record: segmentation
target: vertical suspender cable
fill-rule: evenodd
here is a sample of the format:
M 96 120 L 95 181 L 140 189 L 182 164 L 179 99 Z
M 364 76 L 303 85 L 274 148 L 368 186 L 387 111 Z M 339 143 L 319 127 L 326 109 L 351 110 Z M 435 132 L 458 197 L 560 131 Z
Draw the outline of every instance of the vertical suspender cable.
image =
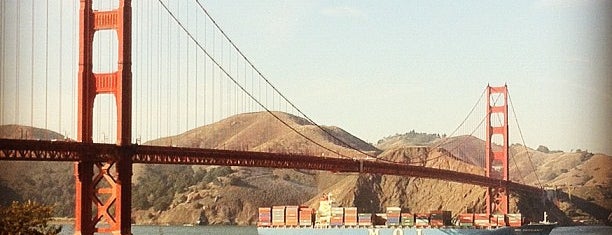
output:
M 244 93 L 242 93 L 242 97 L 243 105 L 245 112 L 247 112 L 251 109 L 250 108 L 246 108 L 249 107 L 249 103 L 247 98 L 248 98 L 246 94 Z M 244 82 L 245 86 L 248 86 L 248 83 L 247 79 L 248 75 L 247 74 L 247 65 L 244 61 L 243 63 L 244 67 Z M 252 85 L 251 87 L 251 91 L 253 89 Z
M 233 110 L 232 107 L 233 104 L 231 96 L 231 87 L 228 81 L 227 83 L 227 94 L 226 92 L 227 98 L 227 113 L 226 117 L 230 116 Z M 227 54 L 228 62 L 228 69 L 229 73 L 232 73 L 232 63 L 231 48 L 228 47 L 228 56 Z
M 151 12 L 151 3 L 147 1 L 146 16 L 147 26 L 146 49 L 147 63 L 146 82 L 146 86 L 147 94 L 146 92 L 147 102 L 147 115 L 145 116 L 147 125 L 147 133 L 148 139 L 152 139 L 152 125 L 151 121 L 152 111 L 152 101 L 150 100 L 151 94 L 152 96 L 151 89 L 152 78 L 151 71 L 152 71 L 151 66 L 151 50 L 152 52 L 151 45 L 151 37 L 152 39 L 151 32 L 152 25 Z
M 157 102 L 156 106 L 157 114 L 156 122 L 157 126 L 157 138 L 161 137 L 162 133 L 161 132 L 161 122 L 160 118 L 161 110 L 161 92 L 162 94 L 161 85 L 161 66 L 162 68 L 161 61 L 161 37 L 160 39 L 161 31 L 161 13 L 159 6 L 155 7 L 157 13 L 156 22 L 157 32 L 157 36 L 154 38 L 157 43 L 157 55 L 154 56 L 157 58 L 157 64 L 155 65 L 157 68 L 157 73 L 154 74 L 157 79 L 157 90 L 155 93 L 155 97 L 157 98 Z
M 256 102 L 252 99 L 249 98 L 248 93 L 246 97 L 249 102 L 249 107 L 252 113 L 257 111 L 257 106 Z M 254 94 L 256 90 L 255 85 L 254 73 L 253 69 L 249 67 L 248 69 L 250 72 L 251 85 L 253 92 Z
M 208 87 L 207 84 L 207 58 L 208 57 L 204 56 L 204 63 L 203 70 L 204 77 L 203 75 L 204 82 L 203 80 L 204 85 L 204 89 L 203 90 L 204 94 L 203 99 L 203 111 L 204 109 L 203 116 L 203 125 L 207 124 L 206 120 L 207 113 L 206 109 L 207 105 L 207 92 L 206 92 Z M 207 41 L 207 22 L 205 17 L 204 19 L 204 47 L 206 47 Z
M 158 34 L 155 38 L 157 39 L 158 45 L 157 43 L 158 51 L 157 59 L 158 73 L 157 71 L 158 81 L 157 85 L 158 87 L 158 91 L 156 94 L 158 102 L 158 111 L 157 115 L 158 131 L 158 137 L 164 136 L 162 131 L 163 125 L 162 115 L 164 111 L 162 104 L 163 99 L 162 95 L 164 91 L 164 86 L 161 84 L 164 80 L 164 76 L 162 75 L 163 69 L 169 66 L 162 66 L 163 62 L 162 56 L 164 52 L 164 48 L 162 48 L 164 38 L 160 36 L 163 35 L 163 28 L 162 24 L 163 22 L 161 17 L 162 15 L 161 9 L 157 5 L 157 23 L 156 25 Z
M 232 87 L 230 82 L 229 79 L 225 79 L 226 83 L 227 83 L 226 88 L 227 86 L 227 105 L 228 103 L 227 109 L 227 113 L 226 117 L 228 117 L 233 114 L 232 113 L 233 109 L 232 108 L 233 103 L 232 98 Z M 228 56 L 228 61 L 229 65 L 228 70 L 230 73 L 232 72 L 231 67 L 231 61 L 232 57 L 231 54 L 231 50 L 229 47 L 228 53 L 227 58 Z
M 235 113 L 236 115 L 239 114 L 241 103 L 240 93 L 239 95 L 238 92 L 238 86 L 234 86 L 234 90 L 235 108 Z M 240 66 L 239 58 L 240 57 L 236 56 L 236 79 L 240 84 L 242 81 L 240 75 L 240 71 L 241 67 Z M 244 86 L 246 85 L 242 84 L 240 85 Z
M 76 55 L 76 44 L 77 32 L 76 34 L 77 28 L 77 23 L 79 18 L 76 13 L 78 10 L 76 2 L 72 2 L 73 6 L 72 13 L 72 35 L 71 46 L 72 50 L 71 57 L 71 80 L 71 91 L 70 95 L 71 99 L 71 120 L 70 118 L 72 138 L 76 140 L 77 133 L 76 135 L 75 109 L 76 111 L 75 92 L 76 87 L 75 84 L 77 79 L 76 76 L 77 72 L 74 66 L 78 63 Z
M 225 103 L 224 101 L 223 84 L 225 80 L 224 78 L 224 74 L 220 73 L 219 86 L 220 95 L 219 109 L 219 113 L 220 115 L 219 120 L 223 119 L 224 113 L 223 104 Z M 220 57 L 221 65 L 225 64 L 224 63 L 224 42 L 222 39 L 220 42 Z
M 212 115 L 211 124 L 215 122 L 215 99 L 214 99 L 216 95 L 215 94 L 215 69 L 214 64 L 211 64 L 211 69 L 212 73 L 211 78 L 211 113 Z M 216 37 L 214 29 L 212 31 L 212 53 L 214 57 L 215 55 L 216 48 L 215 45 L 215 37 Z
M 132 110 L 136 110 L 136 132 L 135 130 L 137 141 L 135 142 L 139 145 L 141 140 L 142 122 L 142 100 L 143 98 L 141 94 L 142 90 L 141 73 L 141 63 L 134 63 L 136 75 L 132 80 L 137 84 L 133 87 L 138 87 L 134 93 L 134 97 L 136 98 L 136 102 L 132 102 L 137 106 Z M 141 28 L 140 24 L 142 24 L 141 6 L 140 5 L 141 1 L 136 1 L 136 6 L 132 9 L 136 9 L 136 24 L 133 24 L 133 31 L 136 32 L 135 36 L 136 47 L 134 47 L 138 53 L 132 53 L 133 61 L 142 61 L 139 55 L 141 51 Z
M 107 100 L 108 104 L 108 108 L 107 119 L 109 131 L 110 132 L 109 137 L 109 143 L 113 143 L 113 139 L 116 135 L 116 132 L 118 125 L 114 120 L 118 120 L 114 117 L 116 116 L 115 112 L 116 108 L 114 110 L 113 107 L 115 106 L 112 101 L 113 99 L 109 97 Z M 115 58 L 115 53 L 119 54 L 118 53 L 118 36 L 116 40 L 108 34 L 108 45 L 107 50 L 110 51 L 110 55 L 108 57 L 108 72 L 116 71 L 114 67 L 116 64 L 118 69 L 118 60 L 113 62 L 113 58 Z M 113 3 L 110 1 L 108 1 L 108 10 L 113 9 Z M 117 44 L 117 50 L 112 50 L 115 44 Z M 113 129 L 113 123 L 116 124 Z
M 198 105 L 199 107 L 198 99 L 199 93 L 198 78 L 199 80 L 198 71 L 199 65 L 198 56 L 198 52 L 196 49 L 195 54 L 195 108 L 194 106 L 195 114 L 195 125 L 196 129 L 199 126 L 198 121 Z M 198 20 L 199 20 L 198 14 L 195 14 L 195 20 L 196 34 L 199 38 L 199 24 Z M 197 131 L 195 135 L 199 134 Z M 199 136 L 196 136 L 196 140 L 197 138 Z
M 62 96 L 63 92 L 62 88 L 63 72 L 62 74 L 63 69 L 62 65 L 64 64 L 62 63 L 63 57 L 63 5 L 63 1 L 60 1 L 59 12 L 60 16 L 59 25 L 59 75 L 59 82 L 58 80 L 59 86 L 59 114 L 58 112 L 59 120 L 59 126 L 58 130 L 61 134 L 63 132 L 62 127 L 62 112 L 63 114 L 62 105 Z
M 30 100 L 30 126 L 34 126 L 34 114 L 33 114 L 35 109 L 34 106 L 34 96 L 35 98 L 34 91 L 34 76 L 35 66 L 34 62 L 35 62 L 34 56 L 35 52 L 34 50 L 35 46 L 35 35 L 34 35 L 36 31 L 35 28 L 35 20 L 36 18 L 35 5 L 33 2 L 31 8 L 32 12 L 31 31 L 31 50 L 32 48 L 31 57 L 31 66 L 30 95 L 31 95 Z
M 253 89 L 253 93 L 255 93 L 255 80 L 253 78 L 253 69 L 249 69 L 251 72 L 251 76 L 250 74 L 251 80 L 251 89 Z M 249 109 L 251 112 L 255 112 L 255 108 L 254 107 L 255 105 L 253 100 L 251 99 L 249 99 Z M 257 94 L 258 96 L 260 95 L 258 94 Z M 246 67 L 246 64 L 245 65 Z M 248 97 L 247 98 L 248 100 Z
M 109 37 L 112 45 L 109 49 L 112 55 L 109 60 L 111 61 L 110 67 L 113 68 L 108 72 L 118 72 L 119 66 L 119 42 L 118 31 L 115 30 L 117 36 L 113 37 Z M 109 105 L 111 109 L 112 113 L 110 116 L 111 129 L 113 132 L 112 138 L 116 141 L 118 132 L 119 123 L 117 120 L 119 119 L 118 114 L 118 108 L 119 108 L 117 104 L 116 99 L 110 99 L 113 100 Z M 109 1 L 110 9 L 117 9 L 119 5 L 115 6 L 112 2 Z M 111 125 L 114 124 L 114 128 L 113 125 Z
M 46 25 L 45 32 L 46 30 L 45 43 L 45 129 L 48 129 L 48 65 L 49 63 L 48 52 L 49 24 L 49 1 L 47 0 L 46 3 Z
M 2 29 L 0 31 L 0 58 L 0 96 L 0 125 L 5 125 L 4 118 L 4 104 L 5 100 L 4 91 L 5 85 L 4 78 L 6 78 L 4 62 L 5 60 L 5 42 L 6 44 L 5 35 L 5 26 L 6 28 L 5 21 L 5 1 L 0 1 L 0 9 L 1 25 Z
M 20 25 L 20 13 L 21 1 L 18 1 L 17 6 L 16 19 L 17 17 L 17 24 L 15 28 L 16 38 L 16 48 L 15 59 L 16 63 L 15 80 L 15 92 L 16 96 L 15 99 L 16 103 L 15 108 L 15 114 L 14 119 L 15 117 L 14 123 L 17 124 L 19 123 L 19 111 L 18 107 L 20 106 L 19 103 L 19 82 L 20 60 L 19 56 L 20 52 L 20 29 L 19 31 Z
M 249 109 L 246 107 L 248 107 L 246 94 L 244 93 L 242 93 L 242 98 L 241 96 L 242 101 L 242 105 L 244 112 L 248 112 Z M 247 74 L 247 68 L 246 63 L 243 62 L 244 70 L 244 74 L 243 72 L 244 78 L 243 76 L 244 80 L 245 87 L 248 87 Z M 251 87 L 250 89 L 252 90 L 253 88 Z
M 186 80 L 185 78 L 186 84 L 185 90 L 186 96 L 185 104 L 186 120 L 186 130 L 190 129 L 189 128 L 189 103 L 189 85 L 190 73 L 189 68 L 190 60 L 189 39 L 186 39 L 186 64 Z M 189 8 L 187 8 L 186 21 L 187 22 L 189 22 Z
M 229 81 L 227 86 L 228 112 L 228 116 L 232 115 L 233 110 L 233 106 L 232 93 L 231 95 L 232 91 Z M 228 67 L 228 71 L 231 73 L 233 72 L 232 69 L 232 61 L 231 48 L 228 47 L 228 63 L 229 63 Z
M 241 101 L 242 100 L 238 98 L 238 86 L 234 86 L 235 105 L 235 114 L 237 115 L 239 112 L 239 101 Z M 239 69 L 240 71 L 239 62 L 239 57 L 237 53 L 236 54 L 236 78 L 238 81 L 239 77 Z
M 262 94 L 261 83 L 261 79 L 257 79 L 258 83 L 258 100 L 262 100 L 261 98 Z M 254 77 L 253 74 L 254 74 L 254 70 L 252 68 L 251 73 L 252 77 Z
M 167 84 L 165 92 L 166 94 L 166 104 L 167 108 L 166 117 L 166 131 L 165 136 L 169 136 L 170 131 L 170 116 L 172 111 L 171 110 L 171 94 L 170 96 L 171 90 L 171 81 L 173 80 L 171 74 L 172 65 L 171 67 L 172 58 L 171 55 L 172 55 L 171 44 L 172 46 L 170 34 L 171 29 L 170 28 L 170 24 L 169 20 L 166 20 L 166 33 L 167 39 L 166 46 L 168 54 L 166 57 L 167 63 Z
M 96 111 L 96 115 L 93 117 L 96 121 L 97 125 L 96 125 L 98 133 L 96 133 L 98 137 L 98 142 L 104 142 L 104 138 L 100 138 L 104 136 L 104 134 L 103 129 L 101 125 L 101 121 L 102 105 L 98 101 L 97 105 L 94 97 L 93 106 Z M 99 35 L 96 41 L 96 34 L 94 31 L 94 40 L 96 43 L 97 59 L 95 63 L 94 62 L 92 66 L 97 65 L 97 69 L 100 70 L 102 57 L 101 56 L 101 41 Z
M 181 53 L 181 43 L 179 29 L 177 28 L 176 38 L 177 40 L 177 51 L 176 56 L 177 64 L 176 85 L 176 107 L 177 107 L 175 127 L 175 134 L 178 134 L 180 130 L 180 106 L 180 92 L 181 66 L 182 68 L 181 63 L 180 57 Z M 176 1 L 177 11 L 177 15 L 180 16 L 180 1 Z

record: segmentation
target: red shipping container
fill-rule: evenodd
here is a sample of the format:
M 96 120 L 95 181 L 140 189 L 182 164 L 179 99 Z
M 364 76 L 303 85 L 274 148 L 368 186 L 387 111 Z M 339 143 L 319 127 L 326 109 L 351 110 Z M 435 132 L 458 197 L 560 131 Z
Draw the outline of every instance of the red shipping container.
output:
M 265 227 L 273 225 L 271 223 L 271 208 L 259 208 L 258 211 L 258 221 L 257 225 L 260 226 L 265 226 Z
M 486 214 L 474 214 L 474 225 L 477 226 L 482 227 L 486 227 L 490 226 L 490 219 L 488 215 Z
M 468 213 L 464 214 L 460 214 L 459 217 L 459 222 L 462 223 L 473 223 L 474 221 L 474 214 Z
M 355 207 L 347 207 L 345 208 L 344 209 L 344 225 L 352 226 L 356 226 L 358 224 L 357 221 L 357 208 Z
M 306 208 L 302 207 L 304 208 L 300 208 L 299 215 L 299 225 L 302 226 L 312 226 L 312 221 L 313 209 L 311 208 Z
M 415 214 L 415 225 L 418 226 L 428 226 L 429 224 L 429 214 L 425 213 L 419 213 Z

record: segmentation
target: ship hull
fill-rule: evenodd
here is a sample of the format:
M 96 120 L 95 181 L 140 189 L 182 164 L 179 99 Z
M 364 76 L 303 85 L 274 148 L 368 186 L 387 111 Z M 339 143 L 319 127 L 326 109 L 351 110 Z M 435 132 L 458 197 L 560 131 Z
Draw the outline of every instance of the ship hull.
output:
M 454 234 L 461 235 L 510 235 L 514 234 L 514 228 L 482 229 L 456 228 L 313 228 L 309 227 L 303 228 L 278 228 L 258 227 L 258 235 L 310 235 L 314 234 L 321 235 L 450 235 Z
M 515 234 L 518 235 L 548 235 L 556 226 L 556 224 L 529 224 L 515 229 Z

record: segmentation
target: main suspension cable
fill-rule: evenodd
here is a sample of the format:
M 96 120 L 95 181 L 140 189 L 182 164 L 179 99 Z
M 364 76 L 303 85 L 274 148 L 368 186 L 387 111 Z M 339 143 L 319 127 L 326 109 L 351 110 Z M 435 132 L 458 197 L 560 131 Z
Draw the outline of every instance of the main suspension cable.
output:
M 476 102 L 472 107 L 469 112 L 459 125 L 450 133 L 446 139 L 447 140 L 448 140 L 455 135 L 457 131 L 461 128 L 473 113 L 478 105 L 479 105 L 486 92 L 486 88 L 485 88 L 480 95 L 479 99 Z M 446 143 L 447 142 L 443 139 L 437 144 L 431 147 L 430 148 L 430 149 L 434 149 Z M 477 128 L 479 127 L 486 118 L 486 116 L 485 116 L 478 126 Z M 475 133 L 474 129 L 471 134 Z
M 530 164 L 532 168 L 538 184 L 541 188 L 543 187 L 538 174 L 537 173 L 535 166 L 533 163 L 531 156 L 531 154 L 525 143 L 525 142 L 520 125 L 518 121 L 518 118 L 516 114 L 510 94 L 508 92 L 508 96 L 510 103 L 510 105 L 512 109 L 514 118 L 516 122 L 520 137 L 524 147 Z
M 295 128 L 290 125 L 285 121 L 281 119 L 278 115 L 274 114 L 271 110 L 266 107 L 249 92 L 232 77 L 227 70 L 225 70 L 217 60 L 207 51 L 203 47 L 186 28 L 170 10 L 162 0 L 157 0 L 164 8 L 173 19 L 198 47 L 202 52 L 204 52 L 223 74 L 226 76 L 237 86 L 244 92 L 248 94 L 250 98 L 255 100 L 261 107 L 283 124 L 302 137 L 320 147 L 326 150 L 336 154 L 341 157 L 347 158 L 351 158 L 351 157 L 344 155 L 339 152 L 335 151 L 328 147 L 322 145 L 322 144 L 315 141 L 311 138 L 306 136 Z
M 318 124 L 296 106 L 277 89 L 263 74 L 260 70 L 255 67 L 255 66 L 227 35 L 216 22 L 200 2 L 199 0 L 195 0 L 199 7 L 206 15 L 227 40 L 242 57 L 272 89 L 284 100 L 299 113 L 311 123 L 336 141 L 347 147 L 360 153 L 368 157 L 377 158 L 372 155 L 354 147 L 336 136 L 329 131 Z M 238 85 L 240 84 L 236 81 L 233 81 Z M 256 99 L 252 95 L 251 96 L 252 99 Z M 269 111 L 266 107 L 265 109 Z M 195 41 L 195 38 L 192 39 Z

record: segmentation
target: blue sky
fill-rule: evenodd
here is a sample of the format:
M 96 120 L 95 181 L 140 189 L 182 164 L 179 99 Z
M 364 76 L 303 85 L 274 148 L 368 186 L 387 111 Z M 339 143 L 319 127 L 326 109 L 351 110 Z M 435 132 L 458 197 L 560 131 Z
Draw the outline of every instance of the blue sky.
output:
M 612 49 L 611 2 L 602 0 L 469 1 L 200 1 L 229 36 L 255 65 L 277 88 L 304 112 L 320 124 L 338 126 L 369 142 L 374 142 L 386 136 L 411 131 L 446 134 L 453 131 L 465 117 L 487 85 L 497 86 L 508 85 L 519 123 L 527 145 L 534 148 L 541 144 L 553 149 L 566 150 L 579 149 L 612 154 L 611 136 L 612 104 L 610 70 Z M 46 4 L 40 0 L 28 1 L 5 0 L 3 4 L 3 69 L 0 87 L 2 92 L 2 124 L 17 123 L 46 127 L 74 137 L 74 82 L 76 74 L 76 57 L 71 45 L 75 44 L 76 10 L 75 2 L 51 1 L 49 14 L 52 24 L 45 25 Z M 173 75 L 185 65 L 155 46 L 170 32 L 164 29 L 152 33 L 151 46 L 138 37 L 150 36 L 144 31 L 160 23 L 164 28 L 167 21 L 156 21 L 156 16 L 166 17 L 155 1 L 150 1 L 152 8 L 140 1 L 133 1 L 137 11 L 155 10 L 138 25 L 139 13 L 134 12 L 134 86 L 141 90 L 141 84 L 162 81 L 148 74 Z M 141 123 L 142 119 L 167 110 L 144 107 L 142 102 L 160 102 L 180 120 L 193 114 L 190 107 L 172 107 L 173 96 L 166 102 L 156 89 L 167 88 L 171 90 L 190 86 L 188 82 L 173 84 L 161 83 L 135 93 L 134 106 L 136 125 L 134 132 L 151 138 L 161 136 L 164 118 L 150 120 L 157 123 L 157 131 L 149 130 L 152 125 Z M 53 108 L 63 100 L 59 108 L 64 120 L 58 122 L 53 114 L 38 115 L 44 108 L 39 95 L 47 66 L 50 93 L 45 96 Z M 171 132 L 175 133 L 215 120 L 215 115 L 208 119 L 187 119 L 187 124 Z M 510 143 L 522 142 L 511 114 Z M 113 112 L 110 98 L 106 97 L 97 112 Z M 183 20 L 187 8 L 195 6 L 194 1 L 171 1 L 170 8 L 176 3 L 182 3 Z M 21 105 L 33 103 L 27 110 L 13 112 L 17 96 Z M 484 114 L 481 108 L 469 125 L 475 126 Z M 178 72 L 179 76 L 192 75 L 196 66 L 186 65 L 189 72 Z M 186 24 L 193 30 L 198 24 L 192 16 Z M 16 7 L 20 1 L 21 21 L 16 23 Z M 48 44 L 48 64 L 40 55 L 45 49 Z M 185 47 L 172 45 L 172 51 L 186 51 Z M 117 46 L 110 40 L 102 40 L 101 45 Z M 112 61 L 104 51 L 101 55 L 102 61 Z M 15 49 L 18 38 L 21 43 L 20 50 Z M 101 64 L 101 70 L 115 66 Z M 32 5 L 36 13 L 32 24 Z M 204 37 L 210 47 L 210 35 Z M 472 127 L 465 127 L 463 132 L 470 132 Z M 50 32 L 45 45 L 47 26 Z M 57 12 L 64 12 L 61 21 Z M 63 39 L 60 44 L 60 29 Z
M 544 0 L 540 1 L 230 1 L 211 1 L 204 3 L 213 16 L 236 43 L 275 84 L 300 107 L 320 123 L 339 126 L 368 141 L 375 142 L 382 137 L 411 130 L 434 133 L 450 133 L 464 118 L 487 84 L 499 86 L 507 83 L 527 145 L 535 147 L 540 144 L 567 151 L 578 148 L 612 153 L 610 123 L 612 119 L 609 69 L 610 35 L 610 3 L 605 1 Z M 515 130 L 511 142 L 521 142 Z

